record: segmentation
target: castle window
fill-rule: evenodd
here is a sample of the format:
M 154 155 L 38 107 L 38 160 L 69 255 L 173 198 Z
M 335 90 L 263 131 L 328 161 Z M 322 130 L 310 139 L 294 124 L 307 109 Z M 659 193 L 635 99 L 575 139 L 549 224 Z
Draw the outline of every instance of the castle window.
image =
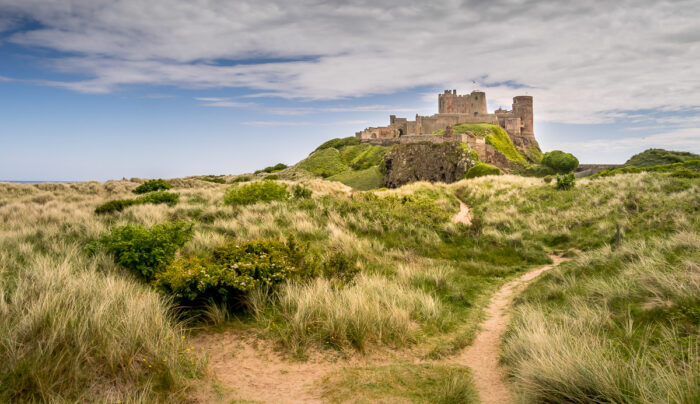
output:
M 478 115 L 478 111 L 476 112 L 474 112 L 474 116 L 477 116 Z

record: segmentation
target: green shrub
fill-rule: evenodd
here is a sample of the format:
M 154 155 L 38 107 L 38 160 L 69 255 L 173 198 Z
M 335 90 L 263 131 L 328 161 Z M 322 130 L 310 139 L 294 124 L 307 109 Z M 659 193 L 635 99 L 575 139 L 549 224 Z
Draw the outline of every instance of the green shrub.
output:
M 480 162 L 471 167 L 467 172 L 465 176 L 466 179 L 490 175 L 501 175 L 502 173 L 499 168 L 489 164 Z
M 557 178 L 556 188 L 559 190 L 568 190 L 573 188 L 575 184 L 575 176 L 572 172 L 567 174 L 561 175 L 557 175 L 556 180 Z
M 95 214 L 103 214 L 115 212 L 120 212 L 124 210 L 124 209 L 128 207 L 140 203 L 134 199 L 125 199 L 123 200 L 113 200 L 99 206 L 95 210 Z
M 555 176 L 550 175 L 546 175 L 543 179 L 545 183 L 549 184 L 550 183 L 553 181 L 554 177 Z
M 317 151 L 330 148 L 334 148 L 338 149 L 345 146 L 360 145 L 360 139 L 356 137 L 347 137 L 345 138 L 338 138 L 332 139 L 320 145 L 315 151 Z
M 258 171 L 259 172 L 271 173 L 275 172 L 280 171 L 287 168 L 288 167 L 287 165 L 282 163 L 279 163 L 273 166 L 269 166 L 263 169 Z
M 280 178 L 279 176 L 275 174 L 270 174 L 272 175 L 267 175 L 265 178 L 264 176 L 264 180 L 278 180 Z
M 189 257 L 177 259 L 170 264 L 165 271 L 158 273 L 154 284 L 157 289 L 173 296 L 178 301 L 186 303 L 208 302 L 221 303 L 238 303 L 241 297 L 257 286 L 270 287 L 287 279 L 296 270 L 293 258 L 294 252 L 291 247 L 275 240 L 256 240 L 240 244 L 230 243 L 216 249 L 205 257 Z
M 542 159 L 542 165 L 549 167 L 557 173 L 564 174 L 573 171 L 579 164 L 578 158 L 569 153 L 567 153 L 557 150 L 545 153 Z
M 249 176 L 240 176 L 235 178 L 230 182 L 233 183 L 247 182 L 251 180 L 251 177 Z
M 296 199 L 302 199 L 311 198 L 312 194 L 312 190 L 303 186 L 304 185 L 296 184 L 292 187 L 292 196 Z
M 691 170 L 687 168 L 678 168 L 673 171 L 669 174 L 673 177 L 682 178 L 696 178 L 700 177 L 700 173 Z
M 151 204 L 168 204 L 169 206 L 173 206 L 178 203 L 179 198 L 179 194 L 175 193 L 163 192 L 153 192 L 137 198 L 137 204 L 153 203 Z
M 288 198 L 287 184 L 280 184 L 269 180 L 265 180 L 260 182 L 255 182 L 244 185 L 236 185 L 228 188 L 224 196 L 224 203 L 230 205 L 246 205 L 258 202 L 266 202 L 276 200 L 284 200 Z
M 110 234 L 102 237 L 88 246 L 88 250 L 93 251 L 99 248 L 103 249 L 114 255 L 115 262 L 148 281 L 154 278 L 155 274 L 164 269 L 167 264 L 174 258 L 176 253 L 193 235 L 192 225 L 186 222 L 170 222 L 157 225 L 150 228 L 139 225 L 126 225 L 113 228 Z
M 166 190 L 172 188 L 172 185 L 161 179 L 155 179 L 153 180 L 149 180 L 145 182 L 133 190 L 132 192 L 136 194 L 142 194 L 150 192 L 162 190 Z

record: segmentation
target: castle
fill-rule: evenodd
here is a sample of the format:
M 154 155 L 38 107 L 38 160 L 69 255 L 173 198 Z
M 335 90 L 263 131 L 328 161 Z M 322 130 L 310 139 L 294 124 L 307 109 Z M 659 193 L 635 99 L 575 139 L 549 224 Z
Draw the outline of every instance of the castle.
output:
M 452 141 L 464 142 L 477 152 L 483 161 L 500 159 L 494 148 L 485 143 L 483 137 L 478 137 L 470 132 L 462 134 L 454 133 L 452 129 L 455 125 L 463 123 L 486 123 L 500 126 L 506 131 L 516 147 L 525 154 L 534 147 L 539 148 L 534 136 L 533 123 L 533 98 L 529 96 L 517 96 L 513 98 L 512 110 L 497 109 L 494 113 L 488 113 L 485 92 L 473 91 L 469 94 L 458 95 L 456 90 L 445 90 L 443 94 L 438 94 L 438 113 L 430 116 L 417 115 L 415 120 L 411 121 L 391 115 L 389 125 L 382 127 L 371 127 L 355 134 L 363 142 L 381 145 L 403 144 L 425 142 L 440 143 Z

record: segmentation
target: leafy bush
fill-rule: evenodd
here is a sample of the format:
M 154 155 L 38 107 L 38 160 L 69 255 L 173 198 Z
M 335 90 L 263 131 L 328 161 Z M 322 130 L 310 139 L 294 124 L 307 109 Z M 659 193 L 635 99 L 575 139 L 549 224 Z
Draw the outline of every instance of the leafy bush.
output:
M 224 203 L 230 205 L 246 205 L 262 201 L 265 202 L 276 200 L 284 200 L 288 198 L 287 184 L 280 184 L 269 180 L 265 180 L 244 185 L 238 185 L 228 188 L 224 196 Z
M 216 249 L 205 257 L 188 257 L 175 260 L 162 272 L 157 274 L 155 285 L 157 289 L 173 296 L 179 301 L 189 303 L 199 302 L 232 303 L 238 302 L 239 298 L 257 286 L 270 287 L 286 279 L 295 272 L 293 248 L 276 240 L 256 240 L 240 244 L 230 243 Z
M 247 182 L 251 180 L 251 177 L 249 176 L 239 176 L 241 177 L 237 177 L 230 182 L 233 183 Z
M 312 190 L 303 186 L 304 185 L 296 184 L 292 187 L 292 196 L 296 199 L 301 199 L 310 198 L 312 195 Z
M 485 163 L 480 162 L 471 167 L 467 172 L 465 176 L 466 179 L 490 175 L 500 175 L 502 174 L 500 169 L 492 165 Z
M 546 175 L 543 179 L 545 183 L 549 184 L 550 183 L 553 181 L 554 177 L 555 176 L 550 175 Z
M 182 221 L 159 224 L 149 228 L 139 225 L 126 225 L 113 228 L 110 234 L 104 236 L 87 247 L 90 252 L 101 248 L 114 255 L 115 262 L 148 281 L 152 280 L 156 273 L 164 269 L 167 264 L 174 258 L 177 250 L 190 240 L 193 234 L 192 225 Z
M 360 145 L 360 139 L 356 137 L 347 137 L 345 138 L 338 138 L 332 139 L 320 145 L 315 151 L 317 151 L 330 148 L 334 148 L 338 149 L 345 146 Z
M 625 166 L 648 167 L 683 162 L 689 160 L 696 160 L 700 159 L 700 155 L 688 152 L 672 151 L 661 149 L 648 149 L 633 156 L 624 164 Z
M 700 177 L 700 173 L 691 170 L 687 168 L 678 168 L 673 171 L 669 174 L 673 177 L 682 178 L 696 178 Z
M 172 188 L 172 185 L 161 179 L 155 179 L 153 180 L 149 180 L 145 182 L 133 190 L 132 192 L 136 194 L 142 194 L 150 192 L 162 190 L 166 190 Z
M 175 193 L 163 192 L 153 192 L 137 198 L 137 204 L 143 204 L 147 203 L 158 204 L 164 203 L 170 206 L 176 205 L 179 199 L 179 194 Z
M 578 158 L 569 153 L 567 153 L 557 150 L 545 153 L 542 159 L 542 165 L 549 167 L 557 173 L 564 174 L 573 171 L 579 164 Z
M 288 167 L 287 165 L 282 163 L 278 163 L 277 165 L 265 167 L 265 168 L 256 172 L 260 172 L 271 173 L 275 172 L 280 171 L 287 168 Z
M 556 188 L 559 190 L 568 190 L 573 188 L 575 184 L 575 176 L 572 172 L 564 175 L 559 175 L 555 178 L 557 179 Z
M 124 209 L 128 207 L 140 203 L 134 199 L 125 199 L 123 200 L 113 200 L 99 206 L 95 210 L 95 214 L 103 214 L 115 212 L 120 212 L 124 210 Z
M 268 175 L 263 179 L 266 180 L 278 180 L 280 178 L 279 176 L 275 174 L 270 174 L 272 175 Z

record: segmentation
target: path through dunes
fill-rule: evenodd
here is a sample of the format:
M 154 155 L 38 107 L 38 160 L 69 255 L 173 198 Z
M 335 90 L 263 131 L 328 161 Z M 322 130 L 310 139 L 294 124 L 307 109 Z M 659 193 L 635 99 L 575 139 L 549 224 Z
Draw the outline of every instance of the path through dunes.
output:
M 471 368 L 473 378 L 483 404 L 509 403 L 514 401 L 505 377 L 505 368 L 499 365 L 499 357 L 502 347 L 502 338 L 510 319 L 510 310 L 514 297 L 531 281 L 542 273 L 551 269 L 566 259 L 552 255 L 553 264 L 537 268 L 527 272 L 502 286 L 493 296 L 489 305 L 485 310 L 487 318 L 481 325 L 481 329 L 477 334 L 473 344 L 467 347 L 457 359 L 457 363 Z
M 471 225 L 471 217 L 468 206 L 465 203 L 458 199 L 460 205 L 460 209 L 458 213 L 452 218 L 452 223 L 462 223 L 466 225 Z

